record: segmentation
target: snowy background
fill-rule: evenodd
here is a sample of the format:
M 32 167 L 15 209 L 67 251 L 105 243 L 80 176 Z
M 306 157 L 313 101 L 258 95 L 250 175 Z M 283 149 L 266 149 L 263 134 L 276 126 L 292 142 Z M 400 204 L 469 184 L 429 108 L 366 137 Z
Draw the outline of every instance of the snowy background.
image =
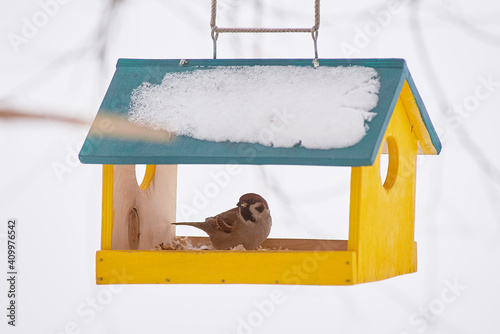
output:
M 209 58 L 213 55 L 209 24 L 210 0 L 125 0 L 117 1 L 77 0 L 1 1 L 0 8 L 0 265 L 6 275 L 6 227 L 9 217 L 18 219 L 18 320 L 16 328 L 7 325 L 7 281 L 0 279 L 1 333 L 274 333 L 278 332 L 365 333 L 498 333 L 500 254 L 500 155 L 497 135 L 500 122 L 500 9 L 496 0 L 463 1 L 323 1 L 318 45 L 320 58 L 380 57 L 405 58 L 444 146 L 441 156 L 419 158 L 416 212 L 416 240 L 418 244 L 418 272 L 384 281 L 348 287 L 229 285 L 95 286 L 95 251 L 100 248 L 101 166 L 81 165 L 76 157 L 110 81 L 118 58 Z M 232 207 L 242 192 L 259 192 L 268 200 L 275 220 L 271 237 L 348 239 L 349 170 L 344 168 L 266 167 L 241 167 L 204 207 L 178 212 L 178 219 L 198 220 Z M 313 22 L 313 0 L 262 0 L 256 1 L 220 0 L 218 26 L 311 26 Z M 218 58 L 312 58 L 313 42 L 308 34 L 269 35 L 219 35 Z M 193 198 L 227 166 L 179 167 L 178 204 L 185 209 L 193 206 Z M 191 228 L 178 229 L 179 233 L 196 233 Z

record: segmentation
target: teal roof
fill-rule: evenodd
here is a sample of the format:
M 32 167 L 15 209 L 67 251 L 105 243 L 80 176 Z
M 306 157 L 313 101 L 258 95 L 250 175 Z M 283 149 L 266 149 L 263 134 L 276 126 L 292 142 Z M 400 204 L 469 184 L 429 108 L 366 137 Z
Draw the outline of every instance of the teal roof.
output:
M 417 104 L 422 119 L 437 153 L 441 151 L 441 144 L 404 60 L 400 59 L 320 59 L 320 66 L 364 66 L 374 68 L 378 73 L 380 82 L 379 101 L 373 112 L 377 114 L 369 124 L 369 129 L 363 139 L 354 146 L 338 149 L 308 149 L 303 147 L 281 148 L 270 147 L 259 144 L 205 141 L 181 136 L 176 137 L 172 140 L 156 140 L 140 135 L 127 134 L 129 127 L 136 129 L 136 125 L 129 124 L 127 119 L 132 91 L 145 82 L 160 84 L 166 73 L 212 68 L 222 66 L 312 66 L 312 59 L 210 59 L 190 60 L 182 65 L 179 60 L 163 60 L 119 59 L 115 73 L 102 103 L 95 121 L 83 145 L 79 157 L 82 163 L 103 164 L 258 164 L 344 166 L 365 166 L 373 164 L 405 80 L 407 81 Z M 96 121 L 100 118 L 105 119 L 107 123 Z

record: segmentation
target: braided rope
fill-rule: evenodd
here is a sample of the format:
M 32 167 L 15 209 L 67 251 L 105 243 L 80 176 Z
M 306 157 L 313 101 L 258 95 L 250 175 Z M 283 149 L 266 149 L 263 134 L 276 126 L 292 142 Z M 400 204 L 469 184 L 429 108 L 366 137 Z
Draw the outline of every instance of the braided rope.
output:
M 216 32 L 227 33 L 295 33 L 310 32 L 313 30 L 310 28 L 243 28 L 245 27 L 239 28 L 221 28 L 216 26 L 214 29 Z
M 210 22 L 211 30 L 211 34 L 213 42 L 213 58 L 216 59 L 217 41 L 219 33 L 311 33 L 314 44 L 315 61 L 318 59 L 317 42 L 318 32 L 320 24 L 320 0 L 315 0 L 315 24 L 310 28 L 248 28 L 244 27 L 238 28 L 235 27 L 231 28 L 221 28 L 216 25 L 217 4 L 217 0 L 211 0 L 211 18 Z

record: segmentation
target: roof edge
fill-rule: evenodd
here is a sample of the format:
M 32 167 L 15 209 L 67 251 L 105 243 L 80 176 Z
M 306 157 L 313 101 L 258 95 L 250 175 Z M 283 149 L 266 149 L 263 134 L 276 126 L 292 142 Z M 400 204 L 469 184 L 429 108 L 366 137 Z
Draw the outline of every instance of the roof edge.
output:
M 273 59 L 259 58 L 225 59 L 149 59 L 119 58 L 115 67 L 135 67 L 158 66 L 165 66 L 194 67 L 200 66 L 204 67 L 211 66 L 235 66 L 274 65 L 278 66 L 297 65 L 313 65 L 313 58 L 301 58 L 291 59 L 277 58 Z M 356 65 L 377 68 L 381 67 L 388 68 L 405 68 L 405 59 L 393 58 L 358 58 L 350 59 L 340 58 L 328 59 L 319 59 L 319 64 L 341 66 L 351 66 Z M 181 60 L 183 61 L 181 65 Z
M 406 109 L 420 145 L 424 154 L 435 155 L 439 154 L 442 148 L 442 144 L 432 123 L 429 115 L 408 68 L 405 63 L 404 71 L 405 73 L 405 80 L 402 86 L 399 94 Z

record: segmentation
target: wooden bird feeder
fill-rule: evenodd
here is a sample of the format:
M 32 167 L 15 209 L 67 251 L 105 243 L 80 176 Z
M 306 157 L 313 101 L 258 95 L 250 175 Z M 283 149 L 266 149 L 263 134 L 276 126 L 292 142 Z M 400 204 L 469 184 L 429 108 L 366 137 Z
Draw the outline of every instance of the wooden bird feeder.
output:
M 248 144 L 257 153 L 250 159 L 239 150 L 237 143 L 204 141 L 182 136 L 171 137 L 167 132 L 141 128 L 127 120 L 133 90 L 145 82 L 159 85 L 167 72 L 182 72 L 226 66 L 311 66 L 311 60 L 254 59 L 250 60 L 145 60 L 119 59 L 116 71 L 79 156 L 82 163 L 103 164 L 103 185 L 101 250 L 97 251 L 96 284 L 131 283 L 235 283 L 260 284 L 350 285 L 375 281 L 417 271 L 417 247 L 414 237 L 416 170 L 416 154 L 437 155 L 441 149 L 441 144 L 404 60 L 398 59 L 320 59 L 320 66 L 363 66 L 375 69 L 380 81 L 379 99 L 365 137 L 354 146 L 338 149 L 277 148 L 258 144 Z M 268 239 L 262 246 L 273 248 L 281 246 L 289 250 L 251 251 L 187 250 L 153 250 L 155 246 L 173 239 L 175 235 L 176 206 L 177 164 L 227 164 L 340 166 L 351 167 L 349 240 Z M 383 184 L 380 177 L 380 155 L 389 154 L 387 178 Z M 135 164 L 148 164 L 143 182 L 137 186 Z M 209 244 L 208 238 L 192 238 L 194 245 Z M 127 282 L 116 282 L 116 273 L 126 274 Z M 293 268 L 302 268 L 308 275 L 297 275 Z M 273 216 L 275 224 L 279 224 L 279 218 Z

